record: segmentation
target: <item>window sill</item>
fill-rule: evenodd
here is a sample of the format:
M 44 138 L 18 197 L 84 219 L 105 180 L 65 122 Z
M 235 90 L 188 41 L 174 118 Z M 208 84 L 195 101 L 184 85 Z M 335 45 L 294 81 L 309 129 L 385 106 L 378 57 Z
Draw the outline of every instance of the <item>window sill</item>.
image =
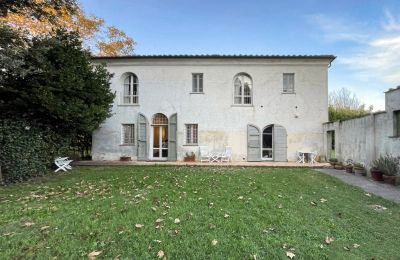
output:
M 135 144 L 120 144 L 120 146 L 135 146 Z
M 400 138 L 400 136 L 387 136 L 390 138 Z
M 138 104 L 117 104 L 117 106 L 141 106 Z
M 198 146 L 198 144 L 185 144 L 182 146 Z
M 296 92 L 281 92 L 281 94 L 296 94 Z
M 254 107 L 254 105 L 252 104 L 235 104 L 231 105 L 231 107 Z
M 206 94 L 203 92 L 190 92 L 190 94 Z

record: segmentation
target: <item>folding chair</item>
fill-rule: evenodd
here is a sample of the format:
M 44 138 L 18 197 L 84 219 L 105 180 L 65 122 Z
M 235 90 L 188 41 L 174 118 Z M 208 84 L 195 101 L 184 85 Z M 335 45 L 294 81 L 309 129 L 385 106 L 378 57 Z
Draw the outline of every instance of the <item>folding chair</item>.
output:
M 208 146 L 199 146 L 200 152 L 200 161 L 203 162 L 210 162 L 211 156 L 208 149 Z
M 232 156 L 232 147 L 228 146 L 225 147 L 225 151 L 221 156 L 221 162 L 230 162 L 232 159 L 231 160 Z
M 73 160 L 69 160 L 69 158 L 67 157 L 57 157 L 54 162 L 57 167 L 59 167 L 54 171 L 57 172 L 60 170 L 62 170 L 66 172 L 67 170 L 71 170 L 72 168 L 70 164 Z
M 297 152 L 297 163 L 305 163 L 305 154 L 302 152 Z

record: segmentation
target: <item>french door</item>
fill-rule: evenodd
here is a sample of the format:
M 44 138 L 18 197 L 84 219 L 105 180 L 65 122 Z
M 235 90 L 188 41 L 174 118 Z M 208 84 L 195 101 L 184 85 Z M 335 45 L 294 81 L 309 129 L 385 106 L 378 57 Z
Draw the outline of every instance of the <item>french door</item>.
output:
M 262 143 L 261 156 L 262 160 L 273 160 L 273 127 L 272 125 L 265 128 L 264 129 L 262 135 Z
M 156 159 L 160 160 L 167 159 L 168 155 L 168 126 L 166 125 L 154 125 L 153 128 L 153 140 L 152 155 L 153 159 L 158 160 Z

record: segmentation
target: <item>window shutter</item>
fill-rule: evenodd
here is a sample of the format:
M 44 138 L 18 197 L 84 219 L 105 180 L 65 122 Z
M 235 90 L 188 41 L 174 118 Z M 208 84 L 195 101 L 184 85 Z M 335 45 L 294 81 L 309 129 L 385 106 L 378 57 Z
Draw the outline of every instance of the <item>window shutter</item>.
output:
M 247 160 L 250 161 L 260 161 L 261 159 L 261 139 L 260 132 L 259 128 L 253 125 L 248 125 L 247 128 Z
M 274 144 L 273 149 L 274 157 L 274 161 L 279 161 L 286 162 L 287 160 L 287 133 L 284 127 L 280 125 L 274 125 L 273 130 L 273 140 Z

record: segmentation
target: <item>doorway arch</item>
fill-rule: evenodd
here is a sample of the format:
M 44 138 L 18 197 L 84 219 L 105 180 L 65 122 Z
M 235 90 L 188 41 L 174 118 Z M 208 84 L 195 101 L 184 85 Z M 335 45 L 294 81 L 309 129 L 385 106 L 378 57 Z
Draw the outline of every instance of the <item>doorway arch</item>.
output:
M 164 114 L 160 113 L 157 113 L 153 115 L 152 120 L 152 133 L 151 137 L 152 137 L 151 145 L 152 145 L 151 149 L 151 153 L 152 159 L 157 160 L 167 160 L 168 156 L 168 119 Z

